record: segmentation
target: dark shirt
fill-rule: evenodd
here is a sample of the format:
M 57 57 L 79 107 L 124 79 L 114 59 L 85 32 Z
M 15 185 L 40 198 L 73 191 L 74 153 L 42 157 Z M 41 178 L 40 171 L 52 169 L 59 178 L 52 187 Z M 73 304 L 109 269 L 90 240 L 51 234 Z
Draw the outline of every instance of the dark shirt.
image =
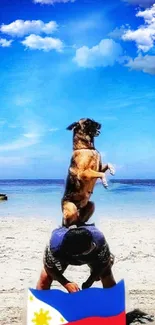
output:
M 93 251 L 87 254 L 74 255 L 70 255 L 64 252 L 62 248 L 63 248 L 62 243 L 65 235 L 69 229 L 65 227 L 61 227 L 54 230 L 50 239 L 50 243 L 46 248 L 44 258 L 44 264 L 47 268 L 52 270 L 54 265 L 62 274 L 68 265 L 82 265 L 87 264 L 93 270 L 105 269 L 109 263 L 111 255 L 109 248 L 103 233 L 98 230 L 95 226 L 90 226 L 82 226 L 82 228 L 85 227 L 91 232 L 93 239 L 94 244 L 95 242 L 95 247 Z

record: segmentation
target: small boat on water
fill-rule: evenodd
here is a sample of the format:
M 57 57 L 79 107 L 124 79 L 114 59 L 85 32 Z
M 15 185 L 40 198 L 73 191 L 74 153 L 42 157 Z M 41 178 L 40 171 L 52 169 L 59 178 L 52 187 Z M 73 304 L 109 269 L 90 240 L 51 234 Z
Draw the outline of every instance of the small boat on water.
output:
M 0 201 L 5 200 L 9 199 L 8 198 L 6 194 L 1 194 L 0 192 Z

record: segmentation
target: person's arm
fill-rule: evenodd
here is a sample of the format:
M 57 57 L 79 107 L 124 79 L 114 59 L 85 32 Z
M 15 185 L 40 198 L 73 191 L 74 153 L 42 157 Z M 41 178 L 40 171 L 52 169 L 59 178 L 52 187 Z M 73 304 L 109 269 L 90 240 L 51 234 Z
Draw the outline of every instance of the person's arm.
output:
M 46 270 L 47 273 L 53 278 L 57 280 L 62 286 L 66 288 L 68 292 L 75 292 L 79 290 L 78 286 L 77 284 L 70 281 L 64 277 L 62 273 L 63 269 L 62 270 L 61 262 L 56 258 L 55 257 L 52 252 L 49 248 L 46 248 L 47 252 L 45 255 L 44 260 L 44 266 Z
M 99 280 L 100 276 L 105 274 L 105 276 L 108 275 L 114 262 L 114 257 L 112 253 L 111 255 L 108 244 L 106 242 L 99 248 L 97 248 L 97 250 L 92 262 L 90 264 L 92 268 L 92 271 L 90 275 L 86 281 L 82 284 L 82 289 L 88 288 L 91 287 L 94 282 L 95 281 Z
M 68 283 L 70 283 L 70 281 L 69 280 L 65 278 L 61 272 L 53 262 L 53 266 L 52 264 L 50 267 L 46 265 L 45 266 L 47 273 L 53 277 L 63 286 L 64 286 Z
M 55 265 L 53 265 L 52 272 L 52 273 L 57 281 L 70 293 L 79 291 L 79 288 L 77 284 L 66 279 L 63 275 L 58 269 Z

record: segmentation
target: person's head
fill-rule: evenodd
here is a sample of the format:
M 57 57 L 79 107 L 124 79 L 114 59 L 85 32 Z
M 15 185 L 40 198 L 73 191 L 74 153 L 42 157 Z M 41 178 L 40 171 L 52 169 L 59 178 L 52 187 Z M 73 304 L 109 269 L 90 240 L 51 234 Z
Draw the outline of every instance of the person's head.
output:
M 64 251 L 64 252 L 69 254 L 72 255 L 86 254 L 93 250 L 95 246 L 92 235 L 90 231 L 84 228 L 75 228 L 73 229 L 69 229 L 64 238 L 62 244 L 62 248 Z

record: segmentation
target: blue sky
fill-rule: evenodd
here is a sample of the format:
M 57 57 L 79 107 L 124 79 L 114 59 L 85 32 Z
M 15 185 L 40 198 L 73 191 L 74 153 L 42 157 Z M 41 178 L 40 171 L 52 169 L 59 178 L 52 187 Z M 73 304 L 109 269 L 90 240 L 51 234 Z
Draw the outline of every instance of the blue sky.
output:
M 64 130 L 69 124 L 83 117 L 93 118 L 102 123 L 102 133 L 96 140 L 96 147 L 101 151 L 104 161 L 113 163 L 116 167 L 116 178 L 155 178 L 155 126 L 155 111 L 154 107 L 155 97 L 155 7 L 152 0 L 105 1 L 99 0 L 1 0 L 0 5 L 0 70 L 1 74 L 0 83 L 0 178 L 62 178 L 66 176 L 72 150 L 72 133 Z

